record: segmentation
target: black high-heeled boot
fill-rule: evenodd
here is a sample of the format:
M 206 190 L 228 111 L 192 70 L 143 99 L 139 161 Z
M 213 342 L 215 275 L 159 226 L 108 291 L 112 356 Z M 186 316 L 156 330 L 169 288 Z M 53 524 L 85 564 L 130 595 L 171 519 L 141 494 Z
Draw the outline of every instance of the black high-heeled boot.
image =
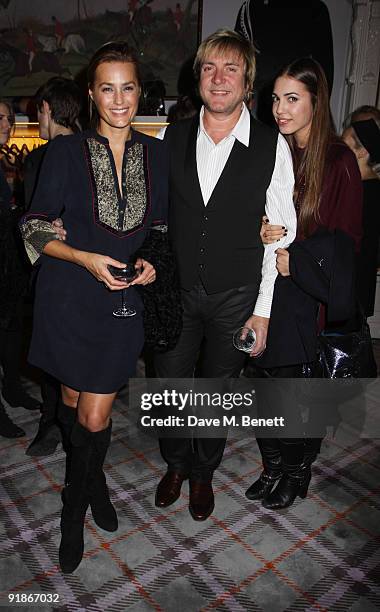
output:
M 66 455 L 66 460 L 64 484 L 64 488 L 62 492 L 62 501 L 64 501 L 64 497 L 69 481 L 72 447 L 71 438 L 72 430 L 77 418 L 77 410 L 69 406 L 65 405 L 61 399 L 59 399 L 57 405 L 57 418 L 62 438 L 62 445 Z
M 92 441 L 94 446 L 93 465 L 91 471 L 91 478 L 89 482 L 89 501 L 95 523 L 101 528 L 107 531 L 113 532 L 117 530 L 118 526 L 118 521 L 116 513 L 110 499 L 105 477 L 103 470 L 103 465 L 110 441 L 112 425 L 111 420 L 109 427 L 99 432 L 92 432 Z M 69 407 L 60 401 L 58 407 L 58 415 L 62 436 L 62 441 L 66 456 L 66 463 L 64 487 L 61 495 L 63 503 L 71 485 L 70 478 L 72 449 L 71 438 L 71 434 L 76 418 L 76 410 Z
M 59 551 L 59 562 L 63 573 L 72 573 L 79 565 L 83 557 L 84 547 L 83 531 L 86 513 L 89 503 L 89 496 L 88 485 L 90 476 L 93 452 L 92 433 L 83 427 L 80 423 L 76 422 L 73 427 L 71 437 L 72 446 L 69 478 L 70 486 L 66 489 L 64 497 L 64 504 L 61 517 L 61 530 L 62 536 Z
M 111 502 L 105 476 L 103 469 L 104 460 L 109 446 L 111 437 L 112 422 L 111 420 L 109 426 L 105 429 L 101 431 L 92 433 L 92 439 L 94 446 L 93 461 L 89 486 L 90 502 L 91 509 L 95 523 L 104 530 L 111 532 L 117 531 L 118 525 L 118 521 L 116 512 Z
M 251 500 L 257 500 L 265 498 L 271 491 L 276 483 L 282 477 L 282 471 L 280 445 L 278 438 L 257 438 L 257 442 L 261 453 L 263 465 L 263 470 L 259 478 L 249 487 L 245 493 L 246 497 Z
M 286 440 L 281 439 L 280 442 L 282 461 L 283 474 L 276 487 L 268 496 L 263 499 L 262 504 L 265 508 L 276 510 L 287 508 L 292 505 L 297 497 L 304 498 L 306 497 L 311 475 L 310 465 L 304 464 L 305 440 L 290 439 Z

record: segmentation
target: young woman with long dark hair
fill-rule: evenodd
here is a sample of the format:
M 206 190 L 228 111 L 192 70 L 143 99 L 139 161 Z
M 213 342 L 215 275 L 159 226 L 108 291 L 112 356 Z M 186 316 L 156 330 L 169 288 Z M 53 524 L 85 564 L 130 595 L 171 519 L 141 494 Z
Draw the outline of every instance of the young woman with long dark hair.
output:
M 360 175 L 354 155 L 336 134 L 332 124 L 326 78 L 320 65 L 312 58 L 301 58 L 284 67 L 276 79 L 273 91 L 273 114 L 281 133 L 285 136 L 292 153 L 295 178 L 294 202 L 298 220 L 296 241 L 287 249 L 277 249 L 277 267 L 279 274 L 276 282 L 266 352 L 256 363 L 270 376 L 285 378 L 299 378 L 316 375 L 317 335 L 326 325 L 349 318 L 354 308 L 352 279 L 355 267 L 354 248 L 359 249 L 361 235 L 362 193 Z M 271 509 L 280 509 L 291 505 L 297 496 L 305 497 L 311 477 L 311 464 L 319 452 L 321 439 L 297 437 L 292 439 L 264 438 L 258 439 L 264 469 L 260 477 L 245 493 L 249 499 L 262 499 L 264 506 Z M 283 235 L 283 230 L 277 226 L 264 225 L 262 236 L 269 243 Z M 320 298 L 322 273 L 330 276 L 328 282 L 331 292 L 328 297 Z M 333 279 L 331 270 L 340 263 L 342 272 Z M 320 310 L 319 303 L 325 299 L 326 303 Z

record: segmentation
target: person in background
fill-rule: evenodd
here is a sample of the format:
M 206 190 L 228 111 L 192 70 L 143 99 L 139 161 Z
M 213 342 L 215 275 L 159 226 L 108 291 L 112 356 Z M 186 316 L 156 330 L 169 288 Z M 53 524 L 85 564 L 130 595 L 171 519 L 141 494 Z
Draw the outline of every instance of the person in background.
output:
M 359 171 L 354 154 L 335 133 L 331 118 L 327 80 L 320 64 L 311 58 L 300 58 L 281 70 L 274 84 L 272 103 L 273 114 L 280 132 L 286 139 L 292 152 L 295 177 L 294 202 L 298 221 L 296 242 L 287 249 L 277 248 L 277 268 L 280 276 L 276 280 L 266 352 L 256 362 L 265 375 L 281 378 L 317 377 L 317 333 L 326 328 L 335 328 L 335 322 L 347 320 L 353 315 L 355 307 L 354 294 L 355 250 L 359 252 L 362 229 L 362 189 Z M 250 500 L 261 499 L 264 507 L 277 510 L 290 506 L 297 498 L 306 496 L 311 477 L 311 465 L 319 454 L 322 438 L 293 438 L 289 439 L 261 438 L 257 440 L 263 460 L 263 472 L 245 493 Z M 283 236 L 283 229 L 264 225 L 262 235 L 267 244 Z M 325 291 L 325 275 L 339 269 L 339 273 L 330 278 L 329 291 L 320 298 L 322 286 Z M 323 307 L 318 318 L 319 304 L 322 300 L 328 307 Z M 294 421 L 300 415 L 294 405 Z
M 163 143 L 133 130 L 130 125 L 137 112 L 141 90 L 140 70 L 136 55 L 125 41 L 106 43 L 95 52 L 88 65 L 88 82 L 93 130 L 68 136 L 57 136 L 48 146 L 30 210 L 23 218 L 21 228 L 28 255 L 34 264 L 39 264 L 35 294 L 34 321 L 29 361 L 62 382 L 62 412 L 66 412 L 66 427 L 71 430 L 69 470 L 61 519 L 60 567 L 64 573 L 72 573 L 81 562 L 84 549 L 83 529 L 89 504 L 96 524 L 109 532 L 118 529 L 118 519 L 109 495 L 103 465 L 111 438 L 111 410 L 117 392 L 135 372 L 137 361 L 144 342 L 142 301 L 135 285 L 145 285 L 155 281 L 155 268 L 137 253 L 153 227 L 162 227 L 166 219 L 167 197 L 167 162 Z M 61 216 L 69 237 L 66 243 L 57 239 L 51 222 Z M 119 272 L 129 262 L 132 272 L 141 271 L 134 280 Z M 124 289 L 129 308 L 119 308 Z
M 58 135 L 70 135 L 80 130 L 80 125 L 78 119 L 81 108 L 81 94 L 78 86 L 73 80 L 62 77 L 53 77 L 37 90 L 34 98 L 37 109 L 37 116 L 39 127 L 39 137 L 47 141 L 47 143 L 36 148 L 29 154 L 24 163 L 24 188 L 26 209 L 30 206 L 37 183 L 42 161 L 48 148 L 48 144 Z
M 357 295 L 366 317 L 371 317 L 374 313 L 376 291 L 380 230 L 380 112 L 377 108 L 363 107 L 352 113 L 349 124 L 343 132 L 343 139 L 353 152 L 357 160 L 362 180 L 363 190 L 363 238 L 359 257 L 357 281 Z
M 20 365 L 22 349 L 23 329 L 23 304 L 29 281 L 29 275 L 23 261 L 22 253 L 20 247 L 17 226 L 19 215 L 4 173 L 0 165 L 0 324 L 0 363 L 3 371 L 2 396 L 10 407 L 23 407 L 29 410 L 36 410 L 40 408 L 39 401 L 30 396 L 25 392 L 20 377 Z M 8 141 L 15 118 L 11 104 L 6 99 L 0 99 L 0 144 L 3 145 Z M 24 431 L 12 423 L 7 414 L 3 405 L 0 400 L 0 435 L 11 438 L 25 435 Z
M 376 107 L 369 105 L 362 105 L 356 109 L 348 115 L 344 122 L 344 129 L 348 128 L 352 122 L 360 121 L 369 119 L 373 119 L 380 122 L 380 109 Z
M 49 142 L 34 149 L 26 158 L 24 164 L 24 184 L 25 206 L 28 211 L 37 185 L 42 162 L 50 143 L 58 136 L 67 136 L 77 132 L 79 128 L 78 118 L 81 108 L 81 94 L 79 88 L 73 80 L 61 77 L 53 77 L 38 89 L 35 95 L 39 128 L 39 137 Z M 53 454 L 61 438 L 61 434 L 57 425 L 60 421 L 59 409 L 60 387 L 59 382 L 45 372 L 40 392 L 43 400 L 38 431 L 35 437 L 27 449 L 26 454 L 32 456 L 44 456 Z M 69 443 L 63 417 L 61 428 L 63 445 L 67 448 Z

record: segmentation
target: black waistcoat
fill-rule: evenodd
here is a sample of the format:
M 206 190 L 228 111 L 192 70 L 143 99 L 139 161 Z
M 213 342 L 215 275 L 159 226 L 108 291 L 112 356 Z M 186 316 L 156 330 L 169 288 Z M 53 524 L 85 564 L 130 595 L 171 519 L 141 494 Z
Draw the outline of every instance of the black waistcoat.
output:
M 265 212 L 266 192 L 271 180 L 276 156 L 277 132 L 251 118 L 250 140 L 248 147 L 236 140 L 223 171 L 207 205 L 204 204 L 197 174 L 196 151 L 199 117 L 188 120 L 183 120 L 168 128 L 166 138 L 169 144 L 170 166 L 170 184 L 169 229 L 178 264 L 181 286 L 188 291 L 201 279 L 207 293 L 212 294 L 252 283 L 260 283 L 263 252 L 260 236 L 261 218 Z

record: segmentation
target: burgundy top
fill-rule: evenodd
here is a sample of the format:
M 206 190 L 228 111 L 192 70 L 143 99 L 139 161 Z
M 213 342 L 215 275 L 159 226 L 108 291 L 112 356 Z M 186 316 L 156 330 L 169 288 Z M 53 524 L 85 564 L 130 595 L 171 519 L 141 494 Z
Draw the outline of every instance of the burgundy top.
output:
M 362 209 L 363 191 L 361 177 L 356 157 L 348 147 L 342 142 L 337 142 L 330 145 L 327 156 L 325 174 L 319 210 L 320 220 L 314 224 L 311 234 L 319 227 L 324 227 L 330 230 L 340 229 L 352 237 L 355 242 L 355 249 L 359 253 L 362 234 Z M 302 149 L 295 148 L 295 157 L 302 156 Z M 298 232 L 297 239 L 302 239 Z

